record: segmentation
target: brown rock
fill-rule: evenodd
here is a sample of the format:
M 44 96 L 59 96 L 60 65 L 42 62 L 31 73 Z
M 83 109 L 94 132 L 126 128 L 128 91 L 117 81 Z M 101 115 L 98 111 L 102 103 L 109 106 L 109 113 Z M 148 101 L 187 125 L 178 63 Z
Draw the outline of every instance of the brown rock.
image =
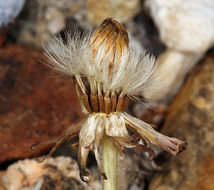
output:
M 162 171 L 157 173 L 151 183 L 150 190 L 213 190 L 214 188 L 214 138 L 214 63 L 214 57 L 206 57 L 202 64 L 198 65 L 192 72 L 188 78 L 185 84 L 170 106 L 162 132 L 165 134 L 185 140 L 188 144 L 187 149 L 179 155 L 175 157 L 165 158 Z
M 5 40 L 6 33 L 7 33 L 5 28 L 1 27 L 0 28 L 0 48 L 2 46 Z
M 63 80 L 53 76 L 54 73 L 48 70 L 45 65 L 40 62 L 46 62 L 43 54 L 37 50 L 13 45 L 7 45 L 4 49 L 0 49 L 0 163 L 10 160 L 35 156 L 39 154 L 43 150 L 32 153 L 30 147 L 32 144 L 58 137 L 68 128 L 78 121 L 82 116 L 78 100 L 73 87 L 72 79 Z M 47 146 L 43 148 L 47 150 Z
M 88 18 L 93 24 L 97 26 L 100 25 L 103 20 L 110 17 L 113 18 L 119 22 L 124 22 L 134 17 L 140 10 L 140 1 L 138 0 L 131 0 L 133 1 L 125 0 L 116 0 L 111 2 L 108 0 L 98 0 L 100 1 L 92 0 L 87 0 L 87 8 L 88 12 L 87 14 Z

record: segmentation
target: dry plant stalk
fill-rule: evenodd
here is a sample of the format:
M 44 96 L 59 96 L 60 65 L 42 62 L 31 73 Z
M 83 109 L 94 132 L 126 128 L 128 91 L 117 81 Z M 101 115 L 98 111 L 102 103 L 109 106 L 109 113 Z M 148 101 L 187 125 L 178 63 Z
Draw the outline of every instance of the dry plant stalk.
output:
M 58 139 L 55 146 L 50 152 L 49 157 L 61 143 L 68 141 L 79 135 L 79 141 L 78 162 L 80 170 L 80 176 L 83 181 L 90 182 L 90 173 L 86 167 L 89 151 L 94 151 L 99 170 L 104 179 L 103 186 L 104 189 L 117 189 L 117 165 L 118 153 L 123 156 L 123 147 L 134 148 L 140 151 L 149 153 L 149 159 L 153 159 L 155 155 L 154 151 L 150 147 L 150 143 L 154 144 L 175 155 L 185 147 L 185 143 L 175 138 L 168 137 L 159 133 L 148 124 L 126 113 L 125 110 L 127 109 L 130 98 L 138 100 L 142 93 L 151 89 L 153 84 L 153 75 L 155 68 L 155 61 L 154 57 L 144 52 L 139 54 L 130 49 L 128 35 L 125 29 L 118 22 L 113 19 L 106 19 L 94 33 L 81 37 L 77 34 L 72 38 L 68 37 L 68 43 L 64 43 L 61 38 L 55 38 L 52 44 L 46 48 L 46 54 L 50 62 L 49 66 L 56 70 L 73 77 L 78 95 L 80 99 L 83 109 L 87 112 L 87 116 L 78 124 L 69 129 L 63 136 Z M 100 159 L 99 148 L 102 141 L 103 159 Z

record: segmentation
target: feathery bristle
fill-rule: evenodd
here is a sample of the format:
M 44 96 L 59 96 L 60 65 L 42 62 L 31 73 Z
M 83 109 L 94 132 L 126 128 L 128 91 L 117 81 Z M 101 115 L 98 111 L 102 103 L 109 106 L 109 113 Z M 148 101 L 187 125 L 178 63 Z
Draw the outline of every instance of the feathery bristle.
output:
M 82 38 L 78 32 L 74 37 L 68 37 L 68 42 L 64 43 L 61 37 L 54 37 L 51 41 L 45 48 L 47 56 L 49 60 L 49 66 L 55 70 L 59 71 L 67 75 L 72 76 L 77 74 L 88 79 L 89 83 L 100 83 L 102 87 L 105 91 L 117 92 L 121 92 L 125 95 L 137 98 L 137 96 L 141 95 L 145 90 L 149 91 L 152 84 L 152 78 L 155 68 L 155 60 L 153 56 L 143 52 L 140 54 L 125 46 L 123 47 L 123 51 L 120 51 L 119 56 L 115 55 L 118 59 L 112 59 L 112 53 L 115 48 L 114 47 L 108 48 L 108 52 L 106 49 L 106 45 L 104 42 L 98 46 L 94 54 L 94 47 L 90 46 L 90 41 L 92 34 L 89 34 Z M 114 68 L 109 67 L 109 63 L 113 61 L 112 65 L 118 65 L 113 67 Z M 95 86 L 95 91 L 97 91 L 97 87 Z

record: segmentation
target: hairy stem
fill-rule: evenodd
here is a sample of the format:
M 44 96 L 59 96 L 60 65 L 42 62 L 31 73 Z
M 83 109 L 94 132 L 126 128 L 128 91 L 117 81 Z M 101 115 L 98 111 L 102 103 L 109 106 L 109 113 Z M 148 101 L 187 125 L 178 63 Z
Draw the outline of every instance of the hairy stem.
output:
M 111 141 L 104 135 L 102 143 L 102 147 L 103 163 L 103 168 L 105 173 L 107 177 L 107 180 L 103 180 L 103 190 L 118 190 L 118 154 L 117 150 Z

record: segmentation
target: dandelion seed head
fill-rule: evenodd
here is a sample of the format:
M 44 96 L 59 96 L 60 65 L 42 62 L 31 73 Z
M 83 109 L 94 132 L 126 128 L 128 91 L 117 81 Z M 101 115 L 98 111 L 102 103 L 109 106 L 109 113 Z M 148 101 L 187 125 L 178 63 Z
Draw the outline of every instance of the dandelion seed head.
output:
M 45 47 L 46 55 L 48 58 L 50 67 L 67 75 L 72 76 L 78 74 L 86 78 L 91 83 L 100 83 L 105 94 L 106 91 L 121 92 L 126 95 L 136 97 L 142 95 L 145 90 L 148 91 L 151 85 L 152 78 L 155 68 L 155 60 L 153 56 L 145 52 L 140 53 L 136 52 L 129 47 L 129 41 L 127 32 L 118 22 L 112 19 L 106 19 L 97 30 L 82 37 L 81 38 L 78 32 L 72 37 L 67 34 L 67 43 L 63 42 L 62 37 L 54 37 L 49 44 Z
M 80 175 L 82 180 L 88 182 L 90 179 L 90 174 L 86 167 L 89 151 L 94 151 L 100 173 L 106 180 L 106 176 L 102 166 L 102 161 L 99 154 L 99 147 L 104 135 L 110 139 L 120 154 L 123 155 L 123 148 L 133 148 L 141 152 L 147 152 L 150 160 L 155 156 L 155 152 L 151 148 L 150 144 L 154 144 L 175 155 L 185 147 L 185 143 L 175 138 L 171 138 L 161 134 L 154 130 L 152 126 L 126 113 L 125 110 L 127 109 L 130 98 L 138 99 L 144 92 L 152 89 L 154 84 L 154 72 L 156 71 L 155 60 L 153 56 L 146 52 L 136 52 L 129 47 L 129 41 L 127 32 L 118 22 L 113 19 L 106 19 L 97 30 L 82 37 L 77 32 L 73 37 L 67 36 L 67 43 L 63 41 L 60 37 L 53 38 L 51 43 L 45 48 L 50 67 L 69 76 L 73 77 L 76 90 L 82 106 L 87 113 L 86 118 L 59 139 L 56 145 L 57 146 L 65 140 L 69 140 L 79 134 L 79 142 L 78 161 L 80 169 Z

